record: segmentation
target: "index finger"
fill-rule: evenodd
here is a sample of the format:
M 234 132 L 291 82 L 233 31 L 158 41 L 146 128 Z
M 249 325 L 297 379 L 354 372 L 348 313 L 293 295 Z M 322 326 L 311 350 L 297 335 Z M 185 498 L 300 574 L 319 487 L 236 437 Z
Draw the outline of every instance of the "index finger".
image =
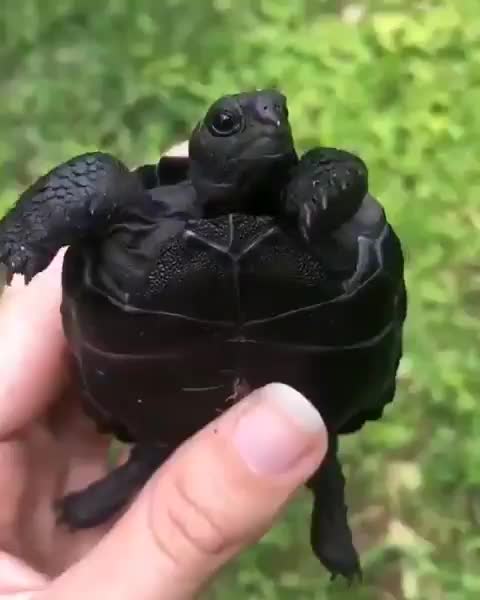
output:
M 6 288 L 0 299 L 0 438 L 5 438 L 21 428 L 42 413 L 63 387 L 65 375 L 64 365 L 66 344 L 62 329 L 60 312 L 61 290 L 61 268 L 63 261 L 63 252 L 60 252 L 49 267 L 37 276 L 26 287 L 17 276 L 11 286 Z

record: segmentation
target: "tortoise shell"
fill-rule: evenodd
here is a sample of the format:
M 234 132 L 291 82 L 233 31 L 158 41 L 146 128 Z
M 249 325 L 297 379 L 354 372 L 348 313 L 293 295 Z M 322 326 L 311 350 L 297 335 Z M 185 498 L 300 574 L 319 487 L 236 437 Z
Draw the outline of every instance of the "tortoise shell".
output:
M 367 419 L 380 417 L 383 406 L 393 398 L 396 371 L 401 352 L 401 332 L 405 311 L 402 255 L 397 236 L 382 217 L 377 221 L 375 237 L 359 239 L 365 251 L 358 254 L 363 263 L 354 284 L 349 286 L 337 254 L 315 256 L 299 235 L 271 217 L 232 214 L 215 218 L 192 221 L 162 247 L 142 285 L 129 295 L 128 302 L 106 291 L 96 274 L 98 251 L 70 248 L 65 259 L 63 313 L 65 328 L 83 383 L 86 401 L 91 413 L 120 437 L 132 441 L 154 440 L 175 446 L 210 421 L 240 396 L 235 392 L 239 383 L 253 389 L 272 381 L 284 382 L 298 389 L 318 407 L 330 431 L 338 432 L 356 430 Z M 369 196 L 370 211 L 378 217 L 384 214 Z

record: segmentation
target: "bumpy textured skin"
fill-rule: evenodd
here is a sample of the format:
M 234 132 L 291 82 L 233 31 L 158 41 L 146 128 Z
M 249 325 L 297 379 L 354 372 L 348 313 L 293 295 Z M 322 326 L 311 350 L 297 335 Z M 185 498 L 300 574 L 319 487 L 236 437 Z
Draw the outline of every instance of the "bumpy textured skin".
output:
M 58 518 L 73 528 L 95 526 L 121 510 L 152 473 L 179 444 L 241 397 L 246 390 L 279 380 L 298 388 L 319 408 L 330 433 L 330 448 L 325 462 L 308 484 L 314 495 L 311 536 L 313 550 L 331 573 L 351 578 L 361 571 L 347 520 L 343 475 L 337 455 L 337 435 L 358 430 L 368 420 L 381 418 L 384 406 L 394 398 L 396 372 L 402 352 L 402 330 L 407 308 L 401 245 L 378 202 L 368 194 L 368 174 L 365 164 L 352 154 L 331 148 L 315 148 L 298 160 L 288 147 L 288 130 L 283 131 L 278 143 L 285 152 L 278 171 L 262 166 L 274 182 L 259 175 L 248 192 L 248 211 L 231 209 L 237 188 L 231 171 L 228 189 L 214 180 L 214 211 L 205 202 L 208 178 L 197 186 L 188 178 L 199 140 L 191 144 L 191 159 L 162 159 L 158 165 L 146 165 L 132 172 L 112 156 L 99 153 L 82 155 L 56 168 L 26 191 L 0 225 L 0 256 L 10 272 L 23 273 L 28 280 L 47 265 L 61 245 L 70 245 L 64 260 L 62 316 L 84 395 L 85 409 L 101 429 L 135 445 L 129 461 L 104 479 L 60 501 Z M 269 128 L 283 109 L 279 96 L 262 96 L 253 107 Z M 223 213 L 217 205 L 225 188 L 228 196 Z M 258 210 L 263 202 L 270 207 L 267 215 Z M 204 174 L 198 167 L 191 172 Z
M 323 233 L 333 231 L 351 218 L 358 209 L 368 190 L 368 171 L 362 160 L 358 158 L 352 159 L 352 155 L 347 152 L 333 148 L 315 148 L 304 154 L 301 161 L 293 170 L 286 191 L 286 210 L 294 212 L 300 207 L 300 229 L 307 240 L 313 237 L 319 237 Z
M 132 196 L 144 196 L 145 192 L 139 184 L 135 187 L 135 182 L 128 170 L 122 163 L 110 155 L 101 153 L 91 153 L 76 157 L 51 171 L 41 178 L 19 198 L 14 211 L 8 214 L 2 222 L 1 230 L 0 261 L 7 266 L 7 282 L 14 273 L 23 273 L 27 282 L 38 272 L 44 269 L 50 263 L 58 248 L 78 239 L 94 237 L 97 229 L 102 227 L 113 215 L 124 200 L 130 201 Z M 108 199 L 105 194 L 106 186 L 110 186 Z M 54 245 L 49 240 L 55 240 Z

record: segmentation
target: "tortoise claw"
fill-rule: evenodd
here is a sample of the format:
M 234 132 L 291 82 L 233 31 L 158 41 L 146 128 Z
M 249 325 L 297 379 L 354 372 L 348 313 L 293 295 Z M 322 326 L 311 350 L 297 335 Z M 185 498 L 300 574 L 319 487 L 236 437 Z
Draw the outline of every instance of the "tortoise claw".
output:
M 18 245 L 11 241 L 7 241 L 2 244 L 0 240 L 0 261 L 6 266 L 6 279 L 7 285 L 11 284 L 14 274 L 18 273 L 23 274 L 27 261 L 26 248 L 22 245 Z
M 57 526 L 61 526 L 66 528 L 70 531 L 74 531 L 74 527 L 70 524 L 68 519 L 66 516 L 64 508 L 64 499 L 60 499 L 55 501 L 53 505 L 53 509 Z
M 13 277 L 13 273 L 7 266 L 6 271 L 5 281 L 7 286 L 10 286 L 12 282 Z
M 25 285 L 28 285 L 35 275 L 45 269 L 48 265 L 53 257 L 41 251 L 33 249 L 24 243 L 9 240 L 3 243 L 3 248 L 0 252 L 0 263 L 4 264 L 6 268 L 6 284 L 10 286 L 15 274 L 20 274 L 24 276 Z M 2 244 L 0 239 L 0 249 Z
M 85 502 L 85 491 L 80 492 L 71 493 L 64 497 L 54 503 L 54 511 L 57 525 L 65 527 L 70 531 L 74 531 L 80 529 L 92 527 L 100 524 L 101 520 L 97 519 L 94 510 L 89 510 L 88 495 L 87 496 L 87 502 Z
M 340 576 L 344 579 L 349 587 L 353 586 L 355 582 L 361 583 L 363 579 L 363 574 L 358 562 L 359 561 L 355 561 L 347 567 L 336 570 L 338 567 L 329 566 L 330 574 L 330 582 L 336 581 Z

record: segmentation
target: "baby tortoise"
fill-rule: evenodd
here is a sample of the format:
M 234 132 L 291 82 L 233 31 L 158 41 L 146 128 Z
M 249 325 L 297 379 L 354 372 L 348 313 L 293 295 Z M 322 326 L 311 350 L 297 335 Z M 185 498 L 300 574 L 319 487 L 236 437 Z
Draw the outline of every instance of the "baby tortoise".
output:
M 97 526 L 124 507 L 175 448 L 249 390 L 277 380 L 300 390 L 320 410 L 329 431 L 329 450 L 325 462 L 308 484 L 314 495 L 310 542 L 317 556 L 333 576 L 340 574 L 350 579 L 361 570 L 347 519 L 342 469 L 337 456 L 337 436 L 359 430 L 366 421 L 381 418 L 384 406 L 394 398 L 396 372 L 402 352 L 402 332 L 407 306 L 401 245 L 380 204 L 368 192 L 368 169 L 360 157 L 336 148 L 316 147 L 299 158 L 294 147 L 285 96 L 275 90 L 265 90 L 222 97 L 213 104 L 191 134 L 188 157 L 173 156 L 131 171 L 114 156 L 99 152 L 83 154 L 56 167 L 26 190 L 0 224 L 0 261 L 6 265 L 8 282 L 14 273 L 23 273 L 26 282 L 46 268 L 61 247 L 68 246 L 63 265 L 62 319 L 83 390 L 86 410 L 103 431 L 133 445 L 129 460 L 102 479 L 60 501 L 60 518 L 72 528 Z

